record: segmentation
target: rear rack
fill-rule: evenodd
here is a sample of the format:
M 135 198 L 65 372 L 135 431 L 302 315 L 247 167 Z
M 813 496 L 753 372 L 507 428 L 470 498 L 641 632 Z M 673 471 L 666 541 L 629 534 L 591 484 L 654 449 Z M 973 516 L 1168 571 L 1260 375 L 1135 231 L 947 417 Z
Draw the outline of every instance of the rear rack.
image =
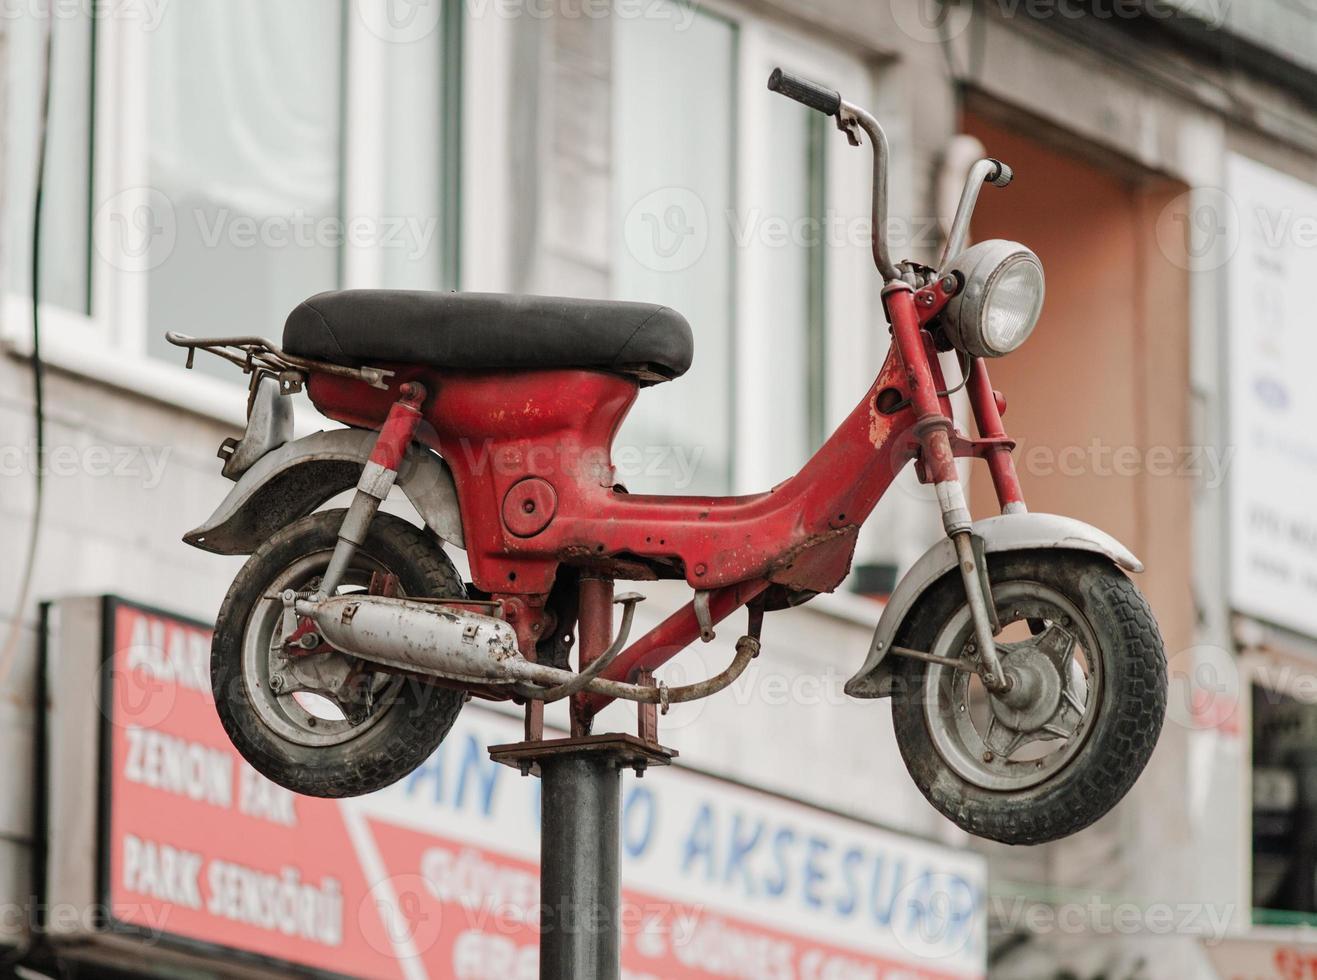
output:
M 249 336 L 211 338 L 198 338 L 171 331 L 166 333 L 166 339 L 169 343 L 187 350 L 186 368 L 193 368 L 196 350 L 203 350 L 227 360 L 241 368 L 244 373 L 270 373 L 276 375 L 285 391 L 299 391 L 309 375 L 315 373 L 326 374 L 353 379 L 377 388 L 388 389 L 388 379 L 394 375 L 395 371 L 366 366 L 355 368 L 291 355 L 264 338 Z

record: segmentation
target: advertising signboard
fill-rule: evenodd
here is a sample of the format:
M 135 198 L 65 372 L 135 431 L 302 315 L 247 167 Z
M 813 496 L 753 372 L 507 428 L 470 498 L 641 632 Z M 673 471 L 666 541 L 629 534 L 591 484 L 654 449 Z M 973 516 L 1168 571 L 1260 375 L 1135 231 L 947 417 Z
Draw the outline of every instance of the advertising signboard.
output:
M 1295 489 L 1311 485 L 1317 465 L 1317 439 L 1310 422 L 1317 414 L 1317 388 L 1307 368 L 1317 354 L 1317 332 L 1312 331 L 1309 291 L 1317 276 L 1317 187 L 1234 153 L 1227 158 L 1228 196 L 1218 203 L 1224 214 L 1201 214 L 1220 223 L 1236 247 L 1225 278 L 1228 291 L 1228 369 L 1230 448 L 1230 593 L 1236 609 L 1311 636 L 1317 636 L 1317 526 L 1308 497 Z
M 223 956 L 227 965 L 286 974 L 288 965 L 319 973 L 372 977 L 528 978 L 537 976 L 539 781 L 490 761 L 486 746 L 520 738 L 518 718 L 470 703 L 440 749 L 413 775 L 370 797 L 333 801 L 297 797 L 261 777 L 232 750 L 214 712 L 208 683 L 209 629 L 200 624 L 118 600 L 103 600 L 100 712 L 81 721 L 100 730 L 94 765 L 79 764 L 74 748 L 82 737 L 56 698 L 51 766 L 65 769 L 52 780 L 52 894 L 76 897 L 79 855 L 93 854 L 92 903 L 103 910 L 93 934 L 201 957 Z M 631 978 L 800 978 L 810 980 L 980 977 L 985 973 L 985 870 L 981 858 L 676 767 L 623 782 L 623 900 L 619 915 L 624 975 Z M 73 609 L 61 620 L 54 658 L 62 671 L 76 665 L 79 628 Z M 99 799 L 95 821 L 81 821 L 67 811 L 83 770 L 94 779 L 83 805 Z M 93 845 L 77 840 L 81 828 L 92 827 Z

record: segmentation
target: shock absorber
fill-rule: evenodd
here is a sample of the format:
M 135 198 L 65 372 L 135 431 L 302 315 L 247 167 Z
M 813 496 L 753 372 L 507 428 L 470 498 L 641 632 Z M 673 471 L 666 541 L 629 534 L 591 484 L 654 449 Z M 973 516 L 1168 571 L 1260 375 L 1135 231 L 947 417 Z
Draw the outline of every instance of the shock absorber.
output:
M 910 287 L 902 282 L 889 283 L 883 292 L 887 307 L 894 340 L 906 369 L 911 401 L 917 418 L 914 431 L 921 448 L 923 463 L 936 492 L 946 533 L 953 543 L 973 622 L 976 650 L 985 686 L 996 694 L 1009 690 L 1011 682 L 1002 669 L 994 641 L 994 615 L 989 607 L 990 595 L 986 571 L 975 554 L 970 513 L 956 467 L 950 436 L 952 422 L 941 410 Z
M 400 398 L 392 405 L 357 484 L 356 491 L 339 530 L 336 546 L 317 593 L 319 599 L 333 595 L 343 579 L 358 548 L 364 541 L 371 522 L 393 486 L 406 453 L 421 419 L 421 408 L 427 394 L 425 387 L 417 382 L 405 382 L 399 389 Z

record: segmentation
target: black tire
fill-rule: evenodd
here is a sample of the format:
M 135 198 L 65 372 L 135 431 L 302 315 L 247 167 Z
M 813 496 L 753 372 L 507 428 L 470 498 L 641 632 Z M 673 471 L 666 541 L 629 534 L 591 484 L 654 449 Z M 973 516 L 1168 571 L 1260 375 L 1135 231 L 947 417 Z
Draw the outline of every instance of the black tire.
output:
M 303 745 L 276 731 L 254 707 L 242 656 L 249 626 L 256 631 L 268 619 L 271 589 L 279 578 L 309 559 L 326 561 L 333 550 L 345 510 L 314 513 L 280 530 L 252 555 L 233 581 L 218 616 L 212 644 L 211 677 L 217 712 L 232 744 L 254 768 L 279 785 L 303 795 L 332 798 L 363 795 L 395 783 L 427 759 L 451 729 L 464 702 L 465 694 L 406 675 L 386 679 L 389 697 L 373 707 L 371 722 L 358 735 L 346 734 L 347 740 L 330 745 Z M 397 576 L 400 592 L 415 597 L 464 598 L 463 583 L 436 538 L 392 514 L 378 514 L 373 521 L 352 568 L 385 570 Z
M 1012 583 L 1043 583 L 1070 601 L 1096 639 L 1103 677 L 1095 712 L 1074 755 L 1040 784 L 1018 791 L 989 789 L 960 775 L 941 754 L 930 733 L 925 703 L 933 694 L 927 661 L 898 656 L 893 687 L 893 720 L 898 745 L 911 776 L 933 807 L 971 834 L 1010 844 L 1038 844 L 1070 835 L 1097 821 L 1122 799 L 1140 775 L 1155 748 L 1165 715 L 1167 677 L 1162 639 L 1149 606 L 1134 584 L 1109 560 L 1088 552 L 1034 551 L 989 556 L 989 575 L 1001 610 L 998 590 Z M 954 573 L 935 583 L 909 614 L 895 642 L 910 649 L 932 651 L 944 627 L 965 605 L 962 579 Z

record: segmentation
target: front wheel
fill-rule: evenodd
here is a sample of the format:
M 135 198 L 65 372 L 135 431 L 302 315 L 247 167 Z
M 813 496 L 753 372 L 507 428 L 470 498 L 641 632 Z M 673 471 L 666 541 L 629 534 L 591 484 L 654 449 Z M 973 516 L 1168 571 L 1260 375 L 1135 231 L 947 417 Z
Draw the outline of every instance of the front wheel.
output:
M 1151 756 L 1164 720 L 1167 682 L 1163 644 L 1151 610 L 1135 586 L 1109 560 L 1085 551 L 1018 551 L 988 557 L 992 594 L 1002 628 L 996 640 L 1003 670 L 1013 681 L 1009 692 L 989 693 L 977 673 L 901 656 L 893 681 L 893 717 L 898 746 L 915 783 L 938 810 L 971 834 L 1011 844 L 1038 844 L 1073 834 L 1106 814 L 1130 789 Z M 933 586 L 907 617 L 895 644 L 955 659 L 973 656 L 973 628 L 960 577 L 952 574 Z
M 417 676 L 395 673 L 330 648 L 296 655 L 286 648 L 282 591 L 313 592 L 328 565 L 345 511 L 331 510 L 309 515 L 280 530 L 255 552 L 234 579 L 218 616 L 212 644 L 212 686 L 219 717 L 232 743 L 254 768 L 281 786 L 301 794 L 326 798 L 362 795 L 396 782 L 427 759 L 452 727 L 465 700 L 463 692 L 436 686 Z M 399 593 L 416 598 L 464 598 L 464 585 L 436 539 L 391 514 L 377 514 L 338 592 L 366 591 L 375 572 L 396 576 Z

